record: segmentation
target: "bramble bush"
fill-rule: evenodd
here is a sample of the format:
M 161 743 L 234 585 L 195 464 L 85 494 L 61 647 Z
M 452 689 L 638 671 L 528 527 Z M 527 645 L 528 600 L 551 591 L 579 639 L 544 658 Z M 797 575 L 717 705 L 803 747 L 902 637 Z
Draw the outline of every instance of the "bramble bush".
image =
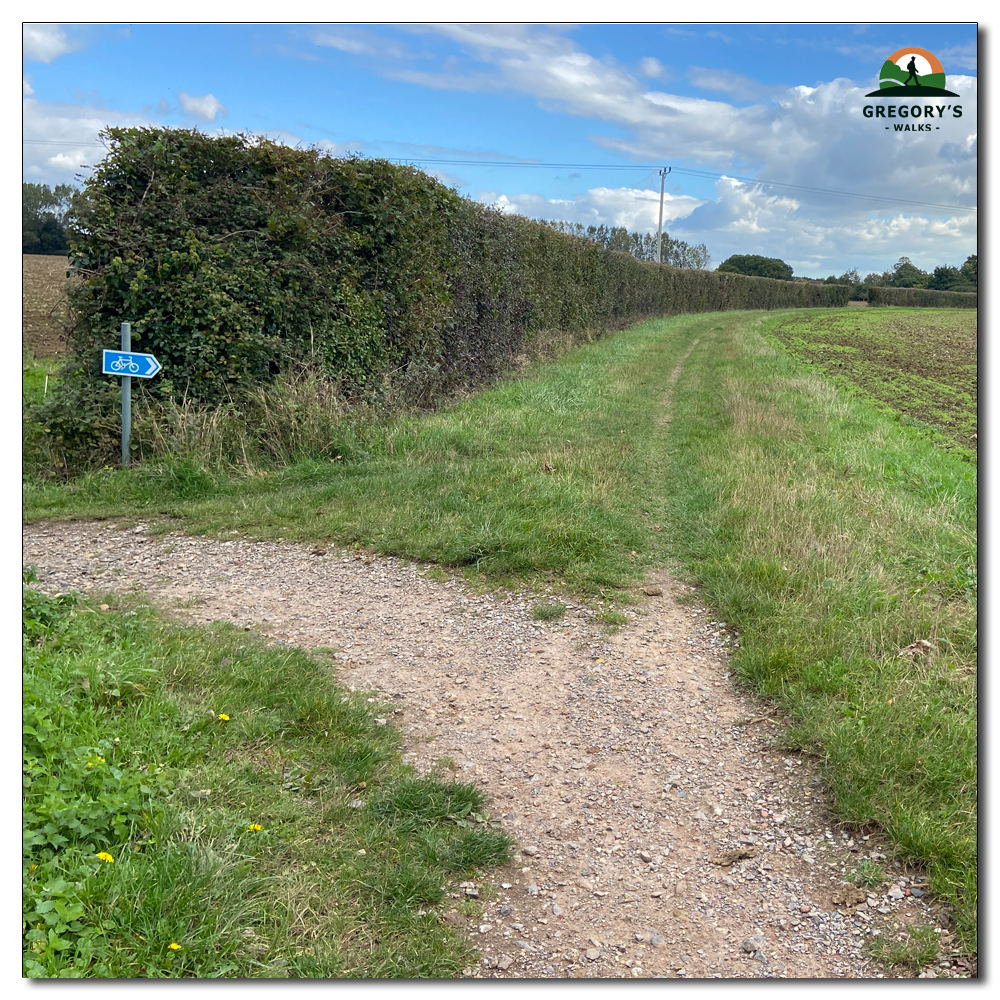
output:
M 100 370 L 100 348 L 115 346 L 120 322 L 131 322 L 134 348 L 155 354 L 164 365 L 164 374 L 141 388 L 140 397 L 211 407 L 228 402 L 246 390 L 318 365 L 344 399 L 422 406 L 495 380 L 520 357 L 582 343 L 653 316 L 719 310 L 844 305 L 847 294 L 838 286 L 811 286 L 734 274 L 659 267 L 537 223 L 471 202 L 415 168 L 360 157 L 340 158 L 245 136 L 211 137 L 189 129 L 110 128 L 103 133 L 110 151 L 88 180 L 69 217 L 72 268 L 82 280 L 69 292 L 75 316 L 70 359 L 57 390 L 31 414 L 36 442 L 68 471 L 111 458 L 108 414 L 114 414 L 114 393 Z

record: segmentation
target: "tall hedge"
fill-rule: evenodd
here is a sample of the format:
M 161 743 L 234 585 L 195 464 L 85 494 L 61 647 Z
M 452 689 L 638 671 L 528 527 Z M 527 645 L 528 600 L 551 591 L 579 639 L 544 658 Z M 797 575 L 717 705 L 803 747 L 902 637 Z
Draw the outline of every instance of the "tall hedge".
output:
M 871 286 L 868 290 L 868 301 L 870 306 L 893 306 L 955 308 L 978 308 L 978 292 L 960 292 L 944 291 L 921 288 L 901 288 L 886 286 Z
M 71 293 L 77 323 L 71 338 L 73 362 L 49 416 L 87 408 L 85 396 L 109 400 L 112 381 L 99 375 L 100 348 L 116 346 L 119 323 L 131 322 L 134 349 L 155 353 L 165 371 L 144 388 L 157 395 L 216 403 L 240 386 L 265 381 L 307 360 L 319 365 L 340 382 L 345 395 L 369 393 L 389 381 L 412 388 L 411 398 L 424 400 L 493 379 L 537 341 L 560 331 L 577 343 L 648 317 L 700 311 L 846 304 L 848 289 L 656 266 L 534 222 L 473 203 L 414 168 L 363 158 L 338 158 L 243 136 L 211 137 L 192 130 L 114 127 L 104 133 L 110 151 L 87 182 L 72 216 L 71 265 L 83 280 Z

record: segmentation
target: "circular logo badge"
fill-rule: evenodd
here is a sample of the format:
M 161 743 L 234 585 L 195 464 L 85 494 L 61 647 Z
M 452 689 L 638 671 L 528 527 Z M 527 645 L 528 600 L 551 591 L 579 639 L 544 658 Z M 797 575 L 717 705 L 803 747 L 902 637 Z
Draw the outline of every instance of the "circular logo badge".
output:
M 933 97 L 960 96 L 945 89 L 946 79 L 944 68 L 935 55 L 929 51 L 918 47 L 910 47 L 897 50 L 886 59 L 879 73 L 879 90 L 866 96 Z

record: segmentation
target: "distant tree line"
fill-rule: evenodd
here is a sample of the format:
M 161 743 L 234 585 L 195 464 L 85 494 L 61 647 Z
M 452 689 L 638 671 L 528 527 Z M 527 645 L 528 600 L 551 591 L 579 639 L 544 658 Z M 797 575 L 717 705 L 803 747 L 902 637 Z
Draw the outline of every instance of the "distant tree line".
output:
M 66 255 L 69 249 L 66 215 L 74 199 L 80 193 L 70 185 L 57 185 L 54 189 L 45 184 L 22 183 L 22 252 L 27 254 Z
M 630 232 L 624 227 L 609 227 L 605 224 L 584 226 L 580 224 L 559 220 L 537 220 L 557 231 L 592 240 L 606 249 L 628 253 L 640 261 L 657 262 L 657 235 L 648 233 Z M 704 270 L 708 269 L 711 257 L 704 243 L 693 246 L 682 240 L 672 239 L 665 231 L 662 236 L 662 262 L 674 267 Z
M 967 257 L 961 267 L 938 265 L 929 273 L 916 267 L 909 257 L 903 256 L 889 269 L 880 273 L 870 273 L 862 280 L 857 268 L 847 271 L 839 277 L 829 276 L 824 281 L 829 284 L 848 284 L 860 289 L 876 287 L 915 288 L 941 291 L 972 292 L 978 290 L 978 255 L 974 254 Z
M 908 257 L 903 256 L 889 269 L 881 273 L 870 273 L 862 279 L 857 268 L 847 270 L 841 276 L 829 275 L 823 283 L 851 286 L 851 299 L 866 300 L 869 288 L 878 287 L 924 289 L 935 291 L 974 292 L 978 290 L 978 258 L 975 254 L 969 256 L 960 268 L 948 265 L 936 266 L 931 274 L 916 267 Z M 793 279 L 793 268 L 780 259 L 753 255 L 732 255 L 718 266 L 717 271 L 788 280 L 810 280 L 801 278 Z

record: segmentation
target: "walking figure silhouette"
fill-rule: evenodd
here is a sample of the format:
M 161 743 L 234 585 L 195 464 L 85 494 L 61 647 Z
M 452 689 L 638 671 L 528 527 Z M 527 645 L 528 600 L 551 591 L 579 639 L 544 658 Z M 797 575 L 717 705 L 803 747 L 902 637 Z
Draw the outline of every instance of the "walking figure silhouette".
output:
M 910 60 L 906 67 L 909 75 L 904 83 L 904 87 L 910 85 L 910 80 L 913 80 L 914 85 L 919 85 L 915 56 L 911 56 Z

